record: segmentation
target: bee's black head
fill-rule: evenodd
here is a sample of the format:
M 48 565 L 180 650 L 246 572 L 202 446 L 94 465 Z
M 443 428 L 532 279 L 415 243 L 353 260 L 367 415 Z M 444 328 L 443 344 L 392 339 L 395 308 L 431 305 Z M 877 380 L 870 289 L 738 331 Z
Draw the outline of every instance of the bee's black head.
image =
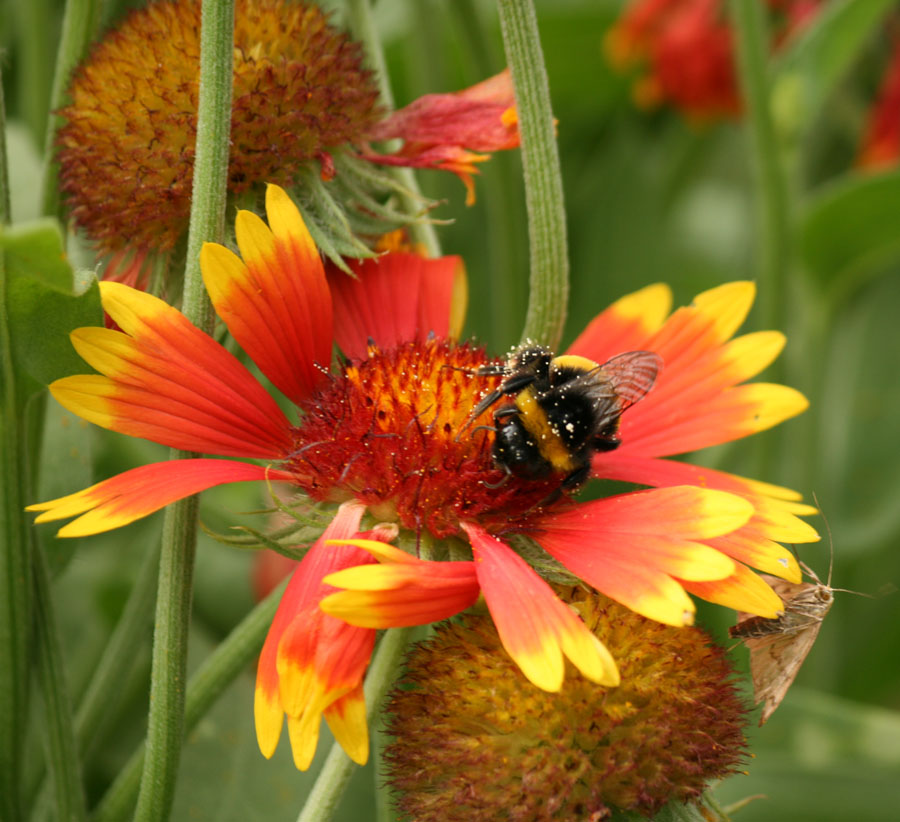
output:
M 525 344 L 514 351 L 509 361 L 509 371 L 514 372 L 529 371 L 527 372 L 539 372 L 549 371 L 549 366 L 554 354 L 548 348 L 534 344 Z

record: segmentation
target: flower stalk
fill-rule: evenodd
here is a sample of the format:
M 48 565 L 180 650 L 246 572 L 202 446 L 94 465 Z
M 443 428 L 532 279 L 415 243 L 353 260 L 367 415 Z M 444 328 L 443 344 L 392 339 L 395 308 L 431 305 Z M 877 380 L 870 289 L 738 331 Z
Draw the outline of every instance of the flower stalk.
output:
M 272 591 L 262 602 L 257 605 L 199 667 L 187 683 L 184 716 L 184 731 L 189 733 L 210 709 L 225 690 L 245 669 L 260 649 L 287 582 Z M 142 744 L 133 754 L 97 807 L 92 817 L 92 822 L 118 822 L 128 817 L 138 790 L 141 772 L 147 750 Z
M 0 367 L 2 371 L 2 387 L 0 391 L 0 513 L 0 652 L 0 819 L 12 821 L 21 818 L 20 793 L 21 788 L 20 769 L 26 701 L 27 642 L 31 599 L 31 532 L 22 513 L 27 492 L 25 453 L 26 443 L 22 423 L 24 402 L 21 397 L 12 358 L 7 306 L 9 286 L 3 253 L 0 249 Z M 4 98 L 0 82 L 0 226 L 9 224 L 10 208 L 5 136 L 6 130 Z
M 566 319 L 569 282 L 569 269 L 565 210 L 559 157 L 547 75 L 539 37 L 536 15 L 532 0 L 497 0 L 504 46 L 512 75 L 518 114 L 530 244 L 530 296 L 522 339 L 531 339 L 555 349 L 560 344 Z
M 192 581 L 196 542 L 198 501 L 195 496 L 171 506 L 166 512 L 161 555 L 151 678 L 150 710 L 148 720 L 147 747 L 135 820 L 167 819 L 173 799 L 183 737 L 187 646 L 192 596 Z M 193 324 L 209 332 L 213 314 L 200 275 L 199 252 L 202 242 L 223 239 L 230 126 L 234 0 L 203 0 L 202 11 L 198 127 L 184 294 L 184 313 Z M 173 458 L 189 457 L 185 452 L 175 451 Z
M 95 31 L 99 12 L 99 3 L 95 0 L 67 0 L 65 7 L 52 85 L 49 112 L 44 145 L 44 157 L 42 175 L 42 214 L 50 216 L 57 212 L 59 203 L 58 176 L 58 164 L 55 159 L 54 143 L 61 118 L 56 112 L 65 104 L 67 86 L 73 69 L 85 53 Z

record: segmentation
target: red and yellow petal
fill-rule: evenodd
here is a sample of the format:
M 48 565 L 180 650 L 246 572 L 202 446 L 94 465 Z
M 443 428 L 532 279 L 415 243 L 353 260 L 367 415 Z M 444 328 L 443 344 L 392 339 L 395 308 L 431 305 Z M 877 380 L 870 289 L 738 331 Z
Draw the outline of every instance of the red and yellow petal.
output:
M 387 544 L 364 540 L 351 540 L 346 542 L 369 552 L 383 564 L 363 565 L 332 573 L 324 581 L 342 590 L 323 599 L 320 605 L 323 611 L 350 624 L 370 628 L 401 627 L 426 624 L 453 616 L 474 604 L 479 595 L 479 587 L 474 565 L 470 562 L 440 562 L 420 560 L 401 550 Z
M 815 542 L 820 538 L 815 529 L 798 517 L 817 513 L 816 509 L 800 502 L 800 495 L 788 489 L 690 464 L 675 461 L 632 456 L 616 453 L 595 459 L 595 476 L 651 486 L 691 485 L 725 491 L 743 496 L 753 505 L 754 513 L 745 525 L 727 534 L 706 540 L 707 544 L 735 559 L 764 571 L 795 582 L 800 580 L 801 572 L 794 556 L 779 543 Z
M 783 611 L 783 605 L 781 600 L 764 580 L 741 563 L 736 563 L 734 573 L 725 579 L 710 581 L 694 581 L 680 580 L 683 587 L 691 593 L 713 603 L 770 619 L 775 618 Z
M 278 458 L 290 450 L 290 425 L 280 409 L 249 371 L 232 355 L 162 300 L 118 283 L 100 283 L 104 309 L 123 331 L 92 327 L 75 329 L 70 336 L 78 353 L 102 374 L 72 376 L 53 382 L 50 391 L 68 410 L 102 427 L 188 451 L 257 458 Z
M 623 415 L 620 432 L 623 453 L 647 456 L 669 456 L 725 442 L 767 429 L 805 410 L 808 403 L 800 393 L 783 385 L 740 384 L 761 372 L 777 357 L 784 345 L 784 336 L 777 332 L 760 332 L 729 340 L 745 318 L 756 294 L 753 283 L 735 282 L 699 294 L 691 305 L 677 310 L 650 336 L 620 328 L 625 313 L 616 306 L 597 319 L 572 347 L 574 351 L 601 361 L 612 353 L 605 347 L 645 348 L 659 354 L 664 364 L 651 392 Z M 659 324 L 663 307 L 660 301 L 644 296 L 650 324 Z
M 365 765 L 368 760 L 369 751 L 368 740 L 368 725 L 363 688 L 360 683 L 356 688 L 327 707 L 324 712 L 324 717 L 333 735 L 351 760 L 360 765 Z
M 614 686 L 619 684 L 619 674 L 612 656 L 575 613 L 557 598 L 550 587 L 512 549 L 477 525 L 464 522 L 463 527 L 471 542 L 479 584 L 504 647 L 530 681 L 541 689 L 553 692 L 561 690 L 564 677 L 564 656 L 568 658 L 586 678 L 603 685 Z
M 439 168 L 457 173 L 468 187 L 467 205 L 475 201 L 470 175 L 477 172 L 474 164 L 489 159 L 487 152 L 514 148 L 519 145 L 518 121 L 509 70 L 504 71 L 468 89 L 455 93 L 426 95 L 392 114 L 369 132 L 368 139 L 379 141 L 401 138 L 405 143 L 400 150 L 389 156 L 368 151 L 362 155 L 367 159 L 380 164 L 425 168 Z
M 615 355 L 628 351 L 646 349 L 648 341 L 662 326 L 671 309 L 672 297 L 671 289 L 666 284 L 654 284 L 621 298 L 610 306 L 592 321 L 566 351 L 567 354 L 580 355 L 601 364 Z
M 681 625 L 692 623 L 695 608 L 676 579 L 709 580 L 724 579 L 734 572 L 735 562 L 706 543 L 712 538 L 727 534 L 745 525 L 753 513 L 753 506 L 745 499 L 733 494 L 684 486 L 639 492 L 585 503 L 567 511 L 545 515 L 540 522 L 537 538 L 541 546 L 579 577 L 636 612 L 666 624 Z
M 240 211 L 236 220 L 236 236 L 243 260 L 221 245 L 206 243 L 201 252 L 201 266 L 205 283 L 217 312 L 240 345 L 273 383 L 295 403 L 305 399 L 322 379 L 331 359 L 332 331 L 332 303 L 322 264 L 315 245 L 296 207 L 282 188 L 269 184 L 266 195 L 267 225 L 251 211 Z
M 188 459 L 151 464 L 132 469 L 81 491 L 61 498 L 28 506 L 27 510 L 44 512 L 35 519 L 37 523 L 83 514 L 59 530 L 58 537 L 77 537 L 95 534 L 127 525 L 152 513 L 175 501 L 218 485 L 235 482 L 269 480 L 288 480 L 292 477 L 287 473 L 266 467 L 238 462 L 210 459 Z
M 324 545 L 328 538 L 345 538 L 357 534 L 364 508 L 359 502 L 349 502 L 341 506 L 329 527 L 298 565 L 282 598 L 263 647 L 258 666 L 254 709 L 258 743 L 263 754 L 269 758 L 275 750 L 286 712 L 295 764 L 302 770 L 308 767 L 314 755 L 322 713 L 336 701 L 355 691 L 361 683 L 374 642 L 374 631 L 353 627 L 326 615 L 319 609 L 319 601 L 332 589 L 321 581 L 329 571 L 372 560 L 369 554 L 351 546 L 335 549 Z M 360 729 L 352 722 L 345 726 L 354 736 L 351 746 L 357 757 L 367 742 L 358 738 Z
M 368 341 L 373 339 L 380 348 L 389 349 L 403 342 L 424 340 L 431 334 L 439 338 L 447 338 L 454 330 L 451 325 L 461 325 L 459 303 L 462 298 L 464 314 L 465 270 L 460 257 L 427 258 L 415 253 L 393 252 L 371 259 L 346 261 L 356 277 L 351 277 L 332 264 L 327 267 L 328 280 L 334 302 L 335 340 L 344 354 L 354 360 L 366 357 Z
M 654 403 L 655 415 L 637 411 L 641 403 L 625 412 L 632 415 L 626 420 L 623 416 L 621 431 L 624 453 L 646 456 L 666 456 L 688 452 L 738 439 L 770 428 L 805 411 L 810 403 L 800 392 L 787 386 L 763 383 L 749 383 L 713 393 L 709 396 L 697 399 L 685 407 L 676 396 L 667 402 Z

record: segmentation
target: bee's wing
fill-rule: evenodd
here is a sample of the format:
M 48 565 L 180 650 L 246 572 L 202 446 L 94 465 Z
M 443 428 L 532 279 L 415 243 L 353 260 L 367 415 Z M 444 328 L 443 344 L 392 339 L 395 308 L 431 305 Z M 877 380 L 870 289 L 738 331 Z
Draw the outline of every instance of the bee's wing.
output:
M 652 388 L 662 365 L 662 360 L 656 353 L 647 351 L 632 351 L 615 356 L 600 366 L 600 372 L 608 381 L 618 399 L 620 413 L 643 398 Z

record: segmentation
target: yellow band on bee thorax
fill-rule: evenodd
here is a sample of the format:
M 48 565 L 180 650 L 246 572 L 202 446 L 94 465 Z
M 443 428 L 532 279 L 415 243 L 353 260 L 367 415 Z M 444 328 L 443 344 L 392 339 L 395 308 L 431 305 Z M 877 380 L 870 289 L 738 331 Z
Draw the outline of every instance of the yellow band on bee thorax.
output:
M 521 414 L 520 418 L 527 431 L 535 441 L 541 454 L 552 466 L 556 472 L 570 472 L 576 467 L 565 444 L 554 430 L 549 421 L 546 413 L 537 400 L 530 385 L 516 396 L 515 403 Z

